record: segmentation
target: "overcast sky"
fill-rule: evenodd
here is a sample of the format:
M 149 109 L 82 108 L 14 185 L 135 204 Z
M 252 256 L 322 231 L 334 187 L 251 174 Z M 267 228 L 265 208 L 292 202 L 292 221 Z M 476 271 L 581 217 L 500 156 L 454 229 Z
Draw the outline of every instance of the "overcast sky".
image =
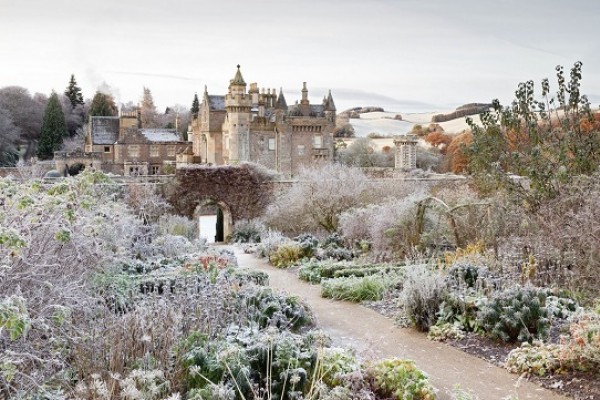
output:
M 519 82 L 532 79 L 537 83 L 544 77 L 554 77 L 554 67 L 560 63 L 568 70 L 577 59 L 583 62 L 583 92 L 588 94 L 594 105 L 600 102 L 600 0 L 594 0 L 453 0 L 165 0 L 157 2 L 150 0 L 0 0 L 0 87 L 12 85 L 24 86 L 32 92 L 64 91 L 72 72 L 89 99 L 101 85 L 108 85 L 119 102 L 139 101 L 144 85 L 150 88 L 159 107 L 176 104 L 190 105 L 195 92 L 202 93 L 205 84 L 211 94 L 224 94 L 239 62 L 246 82 L 258 82 L 259 87 L 283 88 L 289 104 L 299 98 L 302 82 L 307 81 L 311 100 L 320 101 L 330 88 L 339 110 L 360 105 L 380 105 L 392 111 L 429 111 L 449 109 L 468 102 L 487 102 L 496 97 L 509 103 Z

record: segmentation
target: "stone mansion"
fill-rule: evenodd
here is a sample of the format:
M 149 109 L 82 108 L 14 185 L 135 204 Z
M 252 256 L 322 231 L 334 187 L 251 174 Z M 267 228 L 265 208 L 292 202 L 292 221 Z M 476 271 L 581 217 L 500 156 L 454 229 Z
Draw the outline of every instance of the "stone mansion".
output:
M 336 126 L 336 108 L 330 91 L 320 104 L 311 104 L 308 99 L 308 90 L 305 82 L 301 92 L 301 100 L 289 107 L 281 89 L 278 95 L 275 89 L 259 89 L 256 83 L 252 83 L 248 88 L 238 65 L 234 78 L 230 82 L 227 95 L 210 95 L 205 87 L 198 115 L 191 122 L 191 137 L 193 145 L 194 162 L 203 162 L 217 165 L 244 162 L 254 162 L 288 176 L 294 175 L 302 165 L 309 165 L 320 161 L 329 162 L 333 161 L 333 132 Z
M 301 167 L 321 162 L 332 162 L 334 155 L 334 142 L 333 133 L 336 127 L 336 107 L 330 90 L 319 105 L 309 103 L 306 81 L 301 90 L 301 99 L 288 106 L 282 90 L 259 88 L 256 83 L 246 84 L 239 65 L 225 95 L 211 95 L 205 87 L 198 113 L 192 116 L 188 129 L 188 141 L 183 141 L 175 130 L 163 129 L 146 129 L 142 126 L 140 110 L 111 117 L 91 117 L 86 131 L 84 151 L 69 153 L 55 152 L 56 170 L 63 174 L 74 166 L 90 167 L 119 175 L 157 175 L 174 173 L 177 167 L 192 164 L 221 165 L 254 162 L 288 177 L 295 176 Z M 396 166 L 415 168 L 415 140 L 405 137 L 396 142 Z
M 222 165 L 254 162 L 287 176 L 293 176 L 302 165 L 308 165 L 318 162 L 331 162 L 333 158 L 333 132 L 336 126 L 336 109 L 331 93 L 323 99 L 322 104 L 311 104 L 308 99 L 308 91 L 305 82 L 301 91 L 302 99 L 289 107 L 281 89 L 278 95 L 275 89 L 259 89 L 257 83 L 247 85 L 238 66 L 226 95 L 209 95 L 205 87 L 198 115 L 193 115 L 188 130 L 189 141 L 183 141 L 175 130 L 163 129 L 146 129 L 142 126 L 139 110 L 112 117 L 91 117 L 86 131 L 84 152 L 55 153 L 56 169 L 62 173 L 71 166 L 77 164 L 121 175 L 153 175 L 173 173 L 176 167 L 190 164 Z

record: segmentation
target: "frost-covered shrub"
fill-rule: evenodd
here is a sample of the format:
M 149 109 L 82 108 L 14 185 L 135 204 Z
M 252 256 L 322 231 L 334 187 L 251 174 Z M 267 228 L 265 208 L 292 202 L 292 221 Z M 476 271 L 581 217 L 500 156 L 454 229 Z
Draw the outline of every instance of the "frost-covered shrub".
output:
M 395 358 L 383 360 L 372 365 L 367 370 L 367 374 L 371 382 L 374 391 L 380 396 L 397 400 L 411 399 L 416 400 L 434 400 L 436 397 L 436 391 L 431 384 L 426 374 L 417 368 L 413 360 L 404 360 Z
M 341 213 L 353 207 L 361 206 L 377 200 L 379 196 L 371 180 L 358 169 L 346 167 L 339 164 L 327 163 L 328 164 L 302 169 L 296 176 L 296 180 L 267 210 L 265 214 L 265 222 L 270 227 L 282 231 L 291 236 L 295 236 L 304 233 L 335 232 L 338 226 L 338 220 Z
M 349 277 L 328 279 L 321 282 L 321 295 L 326 298 L 330 298 L 338 300 L 343 300 L 356 302 L 381 300 L 386 289 L 395 284 L 395 281 L 388 276 L 375 275 L 364 277 Z
M 344 349 L 338 348 L 330 348 L 326 347 L 322 349 L 320 356 L 320 370 L 319 377 L 321 381 L 331 388 L 343 384 L 344 375 L 360 370 L 360 365 L 354 354 Z
M 366 241 L 371 244 L 371 250 L 376 256 L 401 257 L 411 253 L 415 246 L 419 245 L 420 239 L 416 233 L 415 215 L 417 202 L 424 198 L 424 194 L 414 194 L 402 199 L 396 199 L 380 204 L 372 204 L 365 207 L 352 209 L 344 213 L 340 218 L 340 230 L 343 236 L 348 242 L 357 244 L 361 242 Z
M 338 233 L 334 232 L 323 240 L 320 247 L 317 252 L 317 258 L 322 259 L 330 259 L 340 261 L 348 261 L 354 258 L 354 252 L 346 247 L 344 240 Z
M 236 221 L 230 241 L 234 243 L 260 243 L 263 235 L 268 231 L 264 224 L 260 221 L 256 219 L 250 220 L 242 220 Z
M 482 288 L 485 284 L 484 279 L 490 275 L 486 267 L 463 262 L 454 262 L 448 270 L 447 277 L 448 284 L 453 288 L 458 290 Z
M 321 283 L 321 274 L 322 264 L 319 262 L 315 262 L 311 261 L 310 263 L 304 264 L 300 267 L 298 271 L 298 275 L 299 279 L 306 281 L 310 283 Z
M 159 216 L 157 227 L 157 235 L 167 235 L 182 236 L 191 241 L 195 240 L 198 236 L 198 223 L 186 217 L 170 214 Z
M 569 335 L 562 337 L 560 344 L 546 344 L 539 342 L 534 342 L 533 344 L 525 343 L 510 353 L 507 359 L 506 365 L 509 371 L 516 373 L 528 372 L 542 376 L 557 371 L 597 371 L 600 366 L 600 315 L 584 312 L 574 317 L 569 329 Z
M 247 311 L 249 318 L 261 328 L 274 327 L 295 331 L 312 326 L 314 322 L 312 313 L 308 307 L 299 299 L 295 297 L 282 295 L 272 291 L 272 289 L 264 287 L 252 287 L 241 293 L 240 299 Z
M 591 371 L 597 371 L 600 367 L 600 315 L 588 312 L 575 317 L 570 325 L 569 330 L 570 336 L 561 344 L 561 359 L 564 365 L 568 368 L 576 370 Z
M 201 249 L 205 246 L 205 240 L 196 241 L 192 242 L 184 236 L 167 234 L 157 237 L 152 243 L 154 256 L 174 257 L 189 253 L 195 252 Z
M 270 253 L 269 258 L 270 263 L 274 266 L 280 268 L 286 268 L 291 266 L 297 263 L 301 259 L 302 255 L 302 250 L 299 245 L 290 243 L 291 244 L 283 244 L 279 246 L 276 250 Z
M 291 241 L 280 232 L 272 230 L 268 230 L 265 235 L 261 237 L 261 241 L 256 250 L 256 254 L 260 257 L 269 257 L 271 253 L 277 250 L 277 248 L 283 244 L 291 242 Z
M 305 233 L 298 236 L 293 239 L 298 243 L 302 253 L 302 257 L 307 257 L 309 258 L 313 256 L 315 252 L 319 245 L 319 241 L 314 235 Z
M 412 322 L 419 330 L 426 331 L 437 322 L 438 312 L 446 294 L 447 290 L 447 286 L 443 278 L 439 272 L 432 270 L 430 265 L 407 265 L 405 268 L 405 278 L 402 291 L 400 295 L 400 301 L 407 315 Z
M 209 340 L 204 336 L 196 336 L 186 344 L 186 350 L 184 356 L 188 379 L 188 384 L 191 388 L 200 389 L 208 387 L 212 381 L 235 388 L 242 398 L 256 398 L 256 393 L 264 393 L 273 398 L 286 399 L 298 398 L 298 394 L 307 393 L 316 363 L 317 355 L 310 336 L 301 336 L 284 331 L 272 330 L 261 331 L 250 328 L 240 328 L 232 327 L 224 338 L 217 340 Z
M 525 372 L 541 376 L 554 372 L 561 367 L 560 346 L 555 344 L 545 344 L 541 342 L 530 343 L 526 342 L 519 347 L 511 351 L 508 356 L 505 364 L 507 369 L 511 372 L 521 374 Z
M 437 313 L 438 323 L 451 324 L 457 326 L 462 330 L 471 332 L 477 330 L 477 316 L 480 306 L 486 301 L 486 297 L 471 291 L 462 291 L 450 290 L 446 293 Z
M 459 340 L 463 339 L 465 336 L 465 332 L 461 328 L 461 327 L 454 324 L 448 323 L 438 323 L 438 324 L 431 326 L 427 335 L 427 338 L 434 341 Z
M 517 285 L 500 292 L 494 293 L 490 299 L 484 303 L 477 315 L 477 323 L 485 332 L 493 338 L 508 342 L 518 341 L 523 342 L 545 337 L 549 327 L 548 313 L 546 307 L 546 291 L 530 286 L 521 286 Z
M 567 319 L 576 312 L 581 309 L 575 300 L 565 297 L 550 295 L 546 299 L 546 309 L 550 317 L 562 319 Z
M 68 178 L 52 183 L 37 181 L 18 182 L 0 177 L 0 302 L 13 296 L 21 297 L 30 321 L 30 330 L 17 341 L 0 340 L 0 365 L 9 365 L 15 368 L 10 388 L 28 393 L 44 383 L 46 379 L 68 368 L 68 352 L 62 350 L 71 348 L 71 339 L 83 335 L 87 324 L 93 319 L 89 313 L 96 308 L 100 300 L 90 287 L 91 277 L 111 264 L 136 257 L 140 248 L 150 241 L 152 234 L 120 199 L 123 190 L 102 173 L 86 171 L 74 178 Z

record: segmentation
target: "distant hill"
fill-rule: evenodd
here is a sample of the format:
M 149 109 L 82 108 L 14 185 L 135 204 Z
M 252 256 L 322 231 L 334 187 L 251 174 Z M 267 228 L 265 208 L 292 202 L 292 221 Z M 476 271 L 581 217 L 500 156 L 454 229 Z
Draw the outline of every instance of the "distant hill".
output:
M 338 114 L 339 117 L 346 118 L 360 118 L 360 114 L 368 113 L 373 112 L 384 112 L 384 109 L 381 107 L 369 106 L 365 106 L 367 107 L 356 107 L 349 109 L 346 110 Z
M 355 107 L 338 114 L 340 124 L 350 123 L 355 131 L 355 137 L 366 137 L 370 135 L 387 136 L 403 135 L 411 131 L 414 125 L 418 124 L 423 126 L 427 126 L 432 123 L 437 123 L 443 128 L 446 133 L 460 133 L 469 128 L 464 117 L 471 116 L 476 123 L 480 123 L 479 114 L 489 108 L 491 104 L 481 103 L 468 103 L 453 110 L 432 112 L 414 113 L 384 112 L 382 107 Z
M 437 114 L 432 117 L 431 122 L 433 123 L 437 123 L 450 121 L 458 118 L 479 114 L 485 111 L 489 110 L 492 105 L 488 103 L 469 103 L 458 107 L 457 107 L 455 111 L 449 113 L 443 114 Z

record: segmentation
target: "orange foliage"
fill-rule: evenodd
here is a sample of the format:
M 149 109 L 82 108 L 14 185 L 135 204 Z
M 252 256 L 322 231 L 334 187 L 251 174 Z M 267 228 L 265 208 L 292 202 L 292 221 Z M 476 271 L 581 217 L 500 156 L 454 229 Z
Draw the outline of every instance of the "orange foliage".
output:
M 528 134 L 524 128 L 523 128 L 518 131 L 513 129 L 509 129 L 506 134 L 506 136 L 509 148 L 512 152 L 518 150 L 521 146 L 530 144 L 530 139 Z
M 591 121 L 587 119 L 582 120 L 580 123 L 580 127 L 582 131 L 583 132 L 587 134 L 593 131 L 599 131 L 600 129 L 600 113 L 594 113 Z
M 450 171 L 454 173 L 460 173 L 466 171 L 468 163 L 467 155 L 464 147 L 468 147 L 472 142 L 473 138 L 471 132 L 466 132 L 456 136 L 450 143 L 447 148 L 447 164 Z
M 452 142 L 452 137 L 440 131 L 435 131 L 428 134 L 425 139 L 426 142 L 439 149 L 442 154 L 446 154 L 447 147 Z

